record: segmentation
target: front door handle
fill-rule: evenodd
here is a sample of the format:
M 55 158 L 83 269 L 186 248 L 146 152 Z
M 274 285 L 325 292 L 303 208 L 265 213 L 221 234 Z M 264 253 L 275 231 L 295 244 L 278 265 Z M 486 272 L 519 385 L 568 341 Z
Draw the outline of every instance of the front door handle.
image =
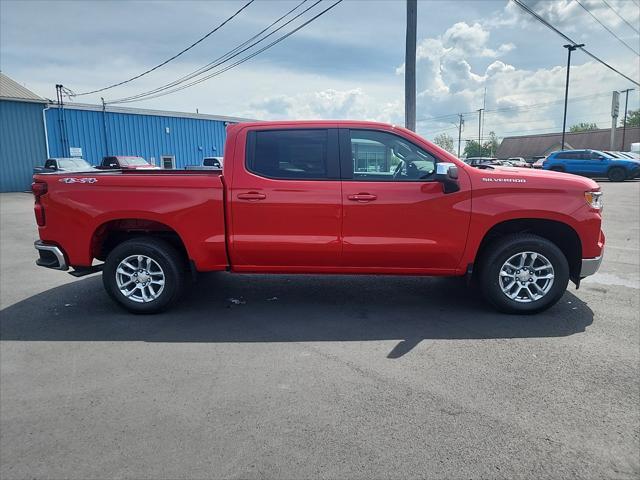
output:
M 372 194 L 366 193 L 358 193 L 360 194 L 356 194 L 350 195 L 349 194 L 348 199 L 352 201 L 364 202 L 368 202 L 373 201 L 377 199 L 377 196 Z
M 237 195 L 237 198 L 243 200 L 256 201 L 266 199 L 266 195 L 258 192 L 248 192 L 246 193 L 241 193 Z

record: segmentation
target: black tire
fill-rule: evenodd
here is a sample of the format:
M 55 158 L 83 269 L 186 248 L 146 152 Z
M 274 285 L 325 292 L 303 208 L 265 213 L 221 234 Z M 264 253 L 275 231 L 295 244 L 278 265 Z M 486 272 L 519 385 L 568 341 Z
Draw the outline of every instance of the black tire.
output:
M 608 171 L 608 175 L 607 175 L 610 181 L 615 182 L 621 182 L 625 180 L 627 176 L 625 171 L 623 168 L 617 167 L 613 167 Z
M 480 261 L 480 286 L 485 297 L 494 307 L 505 313 L 526 314 L 537 313 L 547 309 L 556 303 L 562 296 L 566 290 L 569 279 L 569 267 L 568 262 L 564 254 L 555 244 L 544 238 L 530 234 L 515 234 L 501 238 L 484 252 L 483 257 Z M 554 278 L 549 289 L 541 298 L 524 303 L 510 298 L 502 291 L 500 272 L 506 261 L 520 252 L 533 252 L 546 258 L 553 268 Z
M 563 172 L 566 170 L 562 167 L 555 166 L 550 168 L 551 171 L 559 172 Z
M 168 308 L 177 301 L 181 294 L 183 289 L 185 273 L 185 260 L 172 245 L 161 239 L 150 237 L 138 237 L 121 243 L 109 253 L 104 265 L 102 276 L 104 287 L 111 298 L 117 303 L 132 313 L 141 314 L 157 313 Z M 143 255 L 150 258 L 159 265 L 164 276 L 164 284 L 161 291 L 155 299 L 141 303 L 126 297 L 118 288 L 116 276 L 116 271 L 121 262 L 131 256 Z

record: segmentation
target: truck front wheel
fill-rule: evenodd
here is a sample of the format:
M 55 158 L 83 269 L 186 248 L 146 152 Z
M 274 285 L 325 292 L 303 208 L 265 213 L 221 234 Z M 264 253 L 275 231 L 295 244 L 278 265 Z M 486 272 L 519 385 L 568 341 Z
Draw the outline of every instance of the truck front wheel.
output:
M 172 245 L 162 239 L 141 237 L 125 241 L 112 250 L 106 259 L 102 275 L 104 287 L 113 300 L 131 312 L 136 313 L 156 313 L 169 307 L 178 299 L 182 291 L 185 270 L 183 258 Z
M 499 310 L 508 313 L 537 313 L 554 305 L 562 296 L 566 290 L 569 278 L 569 265 L 563 253 L 555 244 L 544 238 L 529 234 L 516 234 L 501 238 L 487 250 L 480 264 L 480 280 L 483 293 L 487 300 Z

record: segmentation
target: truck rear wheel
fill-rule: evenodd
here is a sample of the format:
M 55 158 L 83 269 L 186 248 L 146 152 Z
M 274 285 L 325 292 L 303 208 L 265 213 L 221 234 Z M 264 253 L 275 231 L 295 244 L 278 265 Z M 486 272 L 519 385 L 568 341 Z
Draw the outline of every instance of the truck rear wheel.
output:
M 183 258 L 172 245 L 162 239 L 141 237 L 125 241 L 112 250 L 106 259 L 102 275 L 104 287 L 113 300 L 131 312 L 146 314 L 159 312 L 171 306 L 179 297 L 182 291 L 185 268 Z
M 555 304 L 562 296 L 566 290 L 569 278 L 569 265 L 563 253 L 555 244 L 544 238 L 529 234 L 516 234 L 501 238 L 489 249 L 481 261 L 480 278 L 482 291 L 487 300 L 499 310 L 507 313 L 530 314 L 545 310 Z
M 614 167 L 609 170 L 607 175 L 610 181 L 615 182 L 621 182 L 625 180 L 626 178 L 626 173 L 624 169 L 619 167 Z

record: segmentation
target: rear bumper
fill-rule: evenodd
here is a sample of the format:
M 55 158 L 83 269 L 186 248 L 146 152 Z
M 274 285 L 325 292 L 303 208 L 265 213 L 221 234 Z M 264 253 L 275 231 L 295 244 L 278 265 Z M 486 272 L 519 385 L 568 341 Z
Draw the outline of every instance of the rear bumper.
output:
M 69 268 L 65 258 L 64 252 L 58 247 L 54 245 L 50 245 L 43 243 L 40 239 L 34 243 L 34 248 L 38 251 L 39 257 L 36 261 L 36 265 L 48 268 L 65 271 Z

